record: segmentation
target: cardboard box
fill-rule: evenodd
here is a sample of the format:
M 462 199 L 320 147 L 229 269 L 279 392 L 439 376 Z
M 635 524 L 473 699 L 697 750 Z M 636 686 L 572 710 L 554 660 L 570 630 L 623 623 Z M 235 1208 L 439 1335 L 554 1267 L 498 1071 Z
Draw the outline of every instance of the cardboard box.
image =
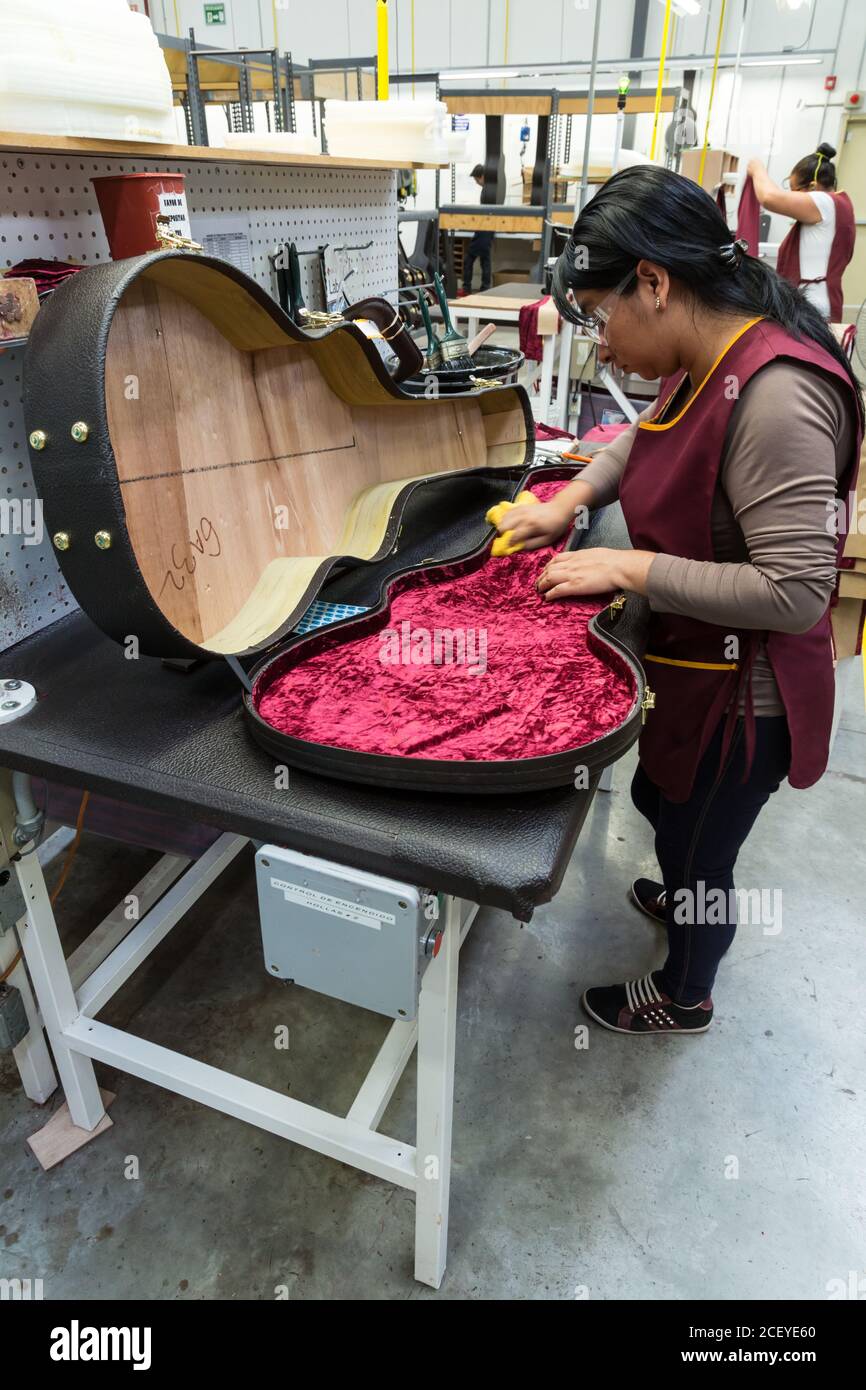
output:
M 855 570 L 845 570 L 840 572 L 839 594 L 841 598 L 854 598 L 862 601 L 866 599 L 866 572 Z
M 39 302 L 36 284 L 32 278 L 0 278 L 0 343 L 27 338 L 39 307 Z
M 738 173 L 739 158 L 731 152 L 720 149 L 707 149 L 703 179 L 700 184 L 706 191 L 712 194 L 719 184 L 726 180 L 726 176 Z M 680 174 L 698 183 L 702 151 L 702 147 L 683 151 L 680 164 Z
M 837 660 L 842 660 L 856 655 L 860 647 L 865 612 L 863 600 L 848 597 L 840 599 L 836 606 L 831 609 L 831 620 L 835 655 Z

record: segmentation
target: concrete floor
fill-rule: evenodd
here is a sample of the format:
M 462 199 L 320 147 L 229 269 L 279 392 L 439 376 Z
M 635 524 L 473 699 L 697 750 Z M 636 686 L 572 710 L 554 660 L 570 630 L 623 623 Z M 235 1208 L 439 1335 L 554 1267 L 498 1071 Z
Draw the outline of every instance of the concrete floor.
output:
M 613 793 L 598 796 L 559 896 L 524 928 L 497 911 L 481 912 L 462 952 L 449 1266 L 438 1295 L 412 1279 L 413 1202 L 409 1194 L 130 1077 L 97 1066 L 100 1083 L 117 1092 L 111 1130 L 46 1175 L 24 1143 L 61 1102 L 56 1095 L 42 1111 L 23 1099 L 9 1055 L 0 1058 L 0 1276 L 42 1277 L 48 1299 L 271 1299 L 282 1284 L 293 1299 L 352 1298 L 472 1299 L 825 1298 L 828 1281 L 864 1273 L 864 1063 L 863 1030 L 866 732 L 860 676 L 852 670 L 847 708 L 828 775 L 806 794 L 785 787 L 766 810 L 740 860 L 739 883 L 781 888 L 785 915 L 780 935 L 744 926 L 717 980 L 717 1022 L 701 1039 L 626 1038 L 592 1029 L 586 1051 L 573 1046 L 581 988 L 641 974 L 662 960 L 659 930 L 624 901 L 630 877 L 653 869 L 650 832 L 629 804 L 630 757 L 616 767 Z M 345 1112 L 388 1025 L 380 1017 L 272 980 L 263 971 L 250 858 L 244 854 L 103 1014 L 104 1020 L 325 1107 Z M 89 837 L 83 843 L 58 909 L 72 944 L 121 897 L 154 857 Z M 411 1065 L 382 1123 L 385 1133 L 412 1137 L 414 1071 Z M 291 1027 L 290 1051 L 274 1050 L 277 1025 Z M 139 1159 L 139 1179 L 123 1176 L 129 1155 Z

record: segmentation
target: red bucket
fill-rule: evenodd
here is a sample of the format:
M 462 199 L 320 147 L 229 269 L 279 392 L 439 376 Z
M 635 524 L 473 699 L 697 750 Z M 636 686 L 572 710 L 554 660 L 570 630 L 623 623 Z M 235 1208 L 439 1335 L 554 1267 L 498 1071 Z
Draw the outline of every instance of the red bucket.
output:
M 112 259 L 117 260 L 158 249 L 157 216 L 170 217 L 170 230 L 182 236 L 191 237 L 184 187 L 184 175 L 142 172 L 92 178 L 95 189 Z

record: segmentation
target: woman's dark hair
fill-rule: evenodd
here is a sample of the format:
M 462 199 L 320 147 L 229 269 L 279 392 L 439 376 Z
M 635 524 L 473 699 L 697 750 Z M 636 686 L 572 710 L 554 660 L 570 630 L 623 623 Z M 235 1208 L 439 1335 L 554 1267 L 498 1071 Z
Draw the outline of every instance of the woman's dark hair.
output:
M 584 207 L 555 266 L 551 294 L 562 317 L 580 325 L 587 319 L 567 296 L 570 290 L 577 299 L 583 290 L 613 290 L 643 258 L 661 266 L 705 308 L 724 314 L 764 317 L 779 324 L 796 339 L 807 338 L 819 344 L 843 367 L 855 390 L 861 418 L 864 410 L 860 388 L 850 363 L 822 315 L 797 288 L 756 257 L 745 253 L 745 244 L 735 241 L 717 204 L 695 181 L 658 166 L 642 165 L 625 168 L 611 177 Z M 622 292 L 627 296 L 635 291 L 634 281 Z
M 798 161 L 791 172 L 800 186 L 807 188 L 814 183 L 821 189 L 835 189 L 837 180 L 835 166 L 833 162 L 837 151 L 830 143 L 824 142 L 818 146 L 818 150 Z

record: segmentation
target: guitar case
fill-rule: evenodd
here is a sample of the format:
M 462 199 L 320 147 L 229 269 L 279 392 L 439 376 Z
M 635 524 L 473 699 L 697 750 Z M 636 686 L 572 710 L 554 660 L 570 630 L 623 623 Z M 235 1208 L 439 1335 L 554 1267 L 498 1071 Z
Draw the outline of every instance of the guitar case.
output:
M 236 658 L 252 667 L 243 705 L 250 734 L 281 762 L 337 778 L 405 789 L 455 792 L 538 790 L 596 775 L 637 738 L 646 697 L 639 636 L 620 640 L 642 602 L 629 596 L 630 616 L 612 594 L 551 604 L 534 589 L 545 552 L 493 557 L 488 508 L 527 489 L 543 500 L 573 475 L 558 465 L 534 468 L 534 430 L 526 392 L 514 384 L 428 398 L 409 395 L 399 381 L 417 371 L 419 352 L 387 301 L 364 300 L 362 317 L 376 321 L 397 359 L 390 372 L 377 345 L 352 318 L 313 331 L 298 327 L 263 289 L 227 262 L 172 250 L 96 266 L 71 277 L 43 304 L 26 352 L 24 398 L 35 482 L 64 577 L 83 610 L 116 642 L 164 658 Z M 341 620 L 310 628 L 311 605 Z

